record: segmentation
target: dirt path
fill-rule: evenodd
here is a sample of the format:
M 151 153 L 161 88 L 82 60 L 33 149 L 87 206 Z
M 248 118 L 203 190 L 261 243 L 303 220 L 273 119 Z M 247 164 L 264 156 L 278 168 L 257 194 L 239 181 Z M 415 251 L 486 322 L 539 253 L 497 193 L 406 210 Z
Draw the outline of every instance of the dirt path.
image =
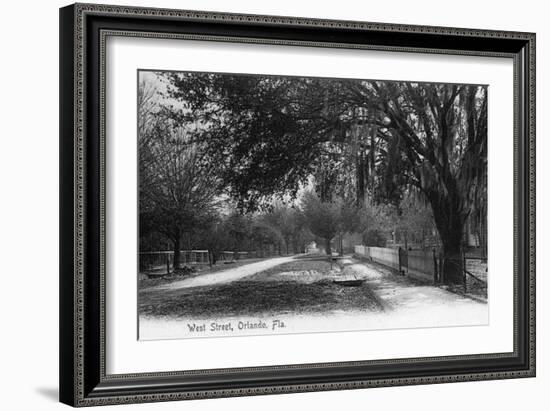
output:
M 282 264 L 291 261 L 294 257 L 280 257 L 261 261 L 230 269 L 209 274 L 199 275 L 198 276 L 150 288 L 149 290 L 175 290 L 185 288 L 222 284 L 227 283 L 241 279 Z
M 400 276 L 381 266 L 350 258 L 342 260 L 343 273 L 350 273 L 360 278 L 364 278 L 369 286 L 378 297 L 383 305 L 393 310 L 405 309 L 412 312 L 418 310 L 427 310 L 436 307 L 451 307 L 458 312 L 470 309 L 485 308 L 486 304 L 429 284 L 418 283 L 405 276 Z

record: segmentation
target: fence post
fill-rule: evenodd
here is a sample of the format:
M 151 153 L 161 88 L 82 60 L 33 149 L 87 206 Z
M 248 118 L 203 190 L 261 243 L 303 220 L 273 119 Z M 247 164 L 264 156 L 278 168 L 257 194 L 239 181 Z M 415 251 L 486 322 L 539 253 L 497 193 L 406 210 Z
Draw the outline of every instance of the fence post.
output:
M 462 265 L 463 285 L 465 294 L 467 291 L 467 283 L 466 264 L 466 256 L 463 248 L 461 249 Z
M 169 276 L 170 272 L 170 254 L 168 253 L 166 253 L 166 259 L 167 273 Z
M 401 247 L 398 247 L 398 259 L 399 273 L 402 274 L 402 260 L 401 251 Z
M 445 282 L 445 274 L 443 269 L 444 265 L 444 260 L 443 253 L 441 250 L 439 253 L 439 271 L 438 269 L 439 277 L 439 281 L 441 282 Z
M 407 254 L 407 250 L 400 247 L 398 249 L 398 258 L 399 270 L 402 275 L 405 275 L 405 268 L 409 269 L 408 268 Z
M 436 252 L 435 248 L 432 249 L 434 268 L 434 284 L 437 284 L 439 281 L 438 267 L 437 260 Z

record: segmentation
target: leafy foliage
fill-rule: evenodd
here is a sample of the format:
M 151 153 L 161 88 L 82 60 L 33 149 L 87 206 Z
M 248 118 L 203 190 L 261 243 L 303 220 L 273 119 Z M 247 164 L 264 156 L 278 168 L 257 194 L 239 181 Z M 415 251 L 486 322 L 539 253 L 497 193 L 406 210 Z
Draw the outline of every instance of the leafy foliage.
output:
M 160 227 L 189 231 L 205 222 L 215 210 L 217 200 L 223 198 L 235 203 L 237 210 L 258 217 L 238 223 L 248 232 L 229 231 L 232 238 L 256 238 L 256 242 L 289 246 L 297 238 L 311 238 L 307 232 L 329 241 L 336 235 L 346 232 L 385 231 L 389 228 L 414 232 L 430 230 L 430 219 L 437 229 L 447 260 L 456 259 L 459 254 L 466 220 L 471 216 L 482 222 L 486 213 L 487 159 L 487 90 L 485 86 L 469 85 L 203 73 L 157 73 L 165 85 L 162 105 L 146 87 L 141 87 L 139 116 L 140 138 L 140 165 L 155 172 L 143 171 L 141 179 L 144 213 L 152 212 L 157 219 L 146 217 Z M 302 213 L 280 204 L 302 202 Z M 448 265 L 450 282 L 458 280 L 458 272 Z M 418 203 L 406 204 L 413 196 Z M 415 206 L 426 203 L 429 208 Z

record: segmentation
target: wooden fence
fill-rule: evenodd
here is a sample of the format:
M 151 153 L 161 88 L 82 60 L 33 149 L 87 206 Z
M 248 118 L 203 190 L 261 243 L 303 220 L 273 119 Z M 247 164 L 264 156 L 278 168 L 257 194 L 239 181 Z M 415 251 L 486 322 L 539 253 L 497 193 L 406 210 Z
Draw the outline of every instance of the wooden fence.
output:
M 152 251 L 148 252 L 139 252 L 139 271 L 143 273 L 162 274 L 169 274 L 173 271 L 174 251 Z M 224 263 L 234 262 L 240 260 L 271 257 L 273 253 L 263 250 L 256 251 L 222 251 L 218 253 L 217 261 Z M 180 250 L 180 266 L 184 266 L 205 265 L 210 264 L 211 256 L 208 250 Z
M 139 252 L 139 268 L 140 272 L 163 272 L 170 273 L 174 258 L 174 251 L 156 251 L 152 252 Z M 200 265 L 209 264 L 208 250 L 180 250 L 180 265 Z
M 437 278 L 437 260 L 434 255 L 434 251 L 421 251 L 423 250 L 408 251 L 400 247 L 394 248 L 372 247 L 357 245 L 355 248 L 355 254 L 375 262 L 392 268 L 405 275 L 407 275 L 421 281 L 432 282 L 436 282 Z
M 390 267 L 403 273 L 403 271 L 406 267 L 406 260 L 401 248 L 393 248 L 373 247 L 357 245 L 355 248 L 355 254 L 369 259 L 380 264 Z
M 356 245 L 354 249 L 356 255 L 397 270 L 403 274 L 423 282 L 439 283 L 443 282 L 442 270 L 443 268 L 443 256 L 435 250 L 406 250 L 400 247 L 392 248 L 371 247 L 359 245 Z M 463 286 L 465 292 L 472 290 L 480 290 L 486 294 L 487 286 L 487 270 L 482 268 L 487 265 L 487 259 L 476 257 L 469 257 L 464 253 L 462 253 Z M 482 264 L 481 268 L 477 266 L 476 262 Z

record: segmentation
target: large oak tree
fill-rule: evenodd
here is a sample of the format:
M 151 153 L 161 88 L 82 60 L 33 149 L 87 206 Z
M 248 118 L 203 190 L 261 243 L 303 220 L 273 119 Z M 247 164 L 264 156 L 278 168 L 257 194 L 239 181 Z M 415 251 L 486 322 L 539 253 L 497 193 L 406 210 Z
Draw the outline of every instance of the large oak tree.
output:
M 462 275 L 460 255 L 465 222 L 472 212 L 482 209 L 486 191 L 487 147 L 487 88 L 483 86 L 379 81 L 185 73 L 168 74 L 170 97 L 183 104 L 184 109 L 173 112 L 174 121 L 184 121 L 190 111 L 202 125 L 196 129 L 193 138 L 205 144 L 207 158 L 216 165 L 220 184 L 244 210 L 255 210 L 274 195 L 296 195 L 300 186 L 314 176 L 315 188 L 321 201 L 330 202 L 335 194 L 344 199 L 354 194 L 357 206 L 362 206 L 368 196 L 371 202 L 398 202 L 407 191 L 414 190 L 423 195 L 432 208 L 434 221 L 443 245 L 445 278 L 447 282 L 459 283 Z

